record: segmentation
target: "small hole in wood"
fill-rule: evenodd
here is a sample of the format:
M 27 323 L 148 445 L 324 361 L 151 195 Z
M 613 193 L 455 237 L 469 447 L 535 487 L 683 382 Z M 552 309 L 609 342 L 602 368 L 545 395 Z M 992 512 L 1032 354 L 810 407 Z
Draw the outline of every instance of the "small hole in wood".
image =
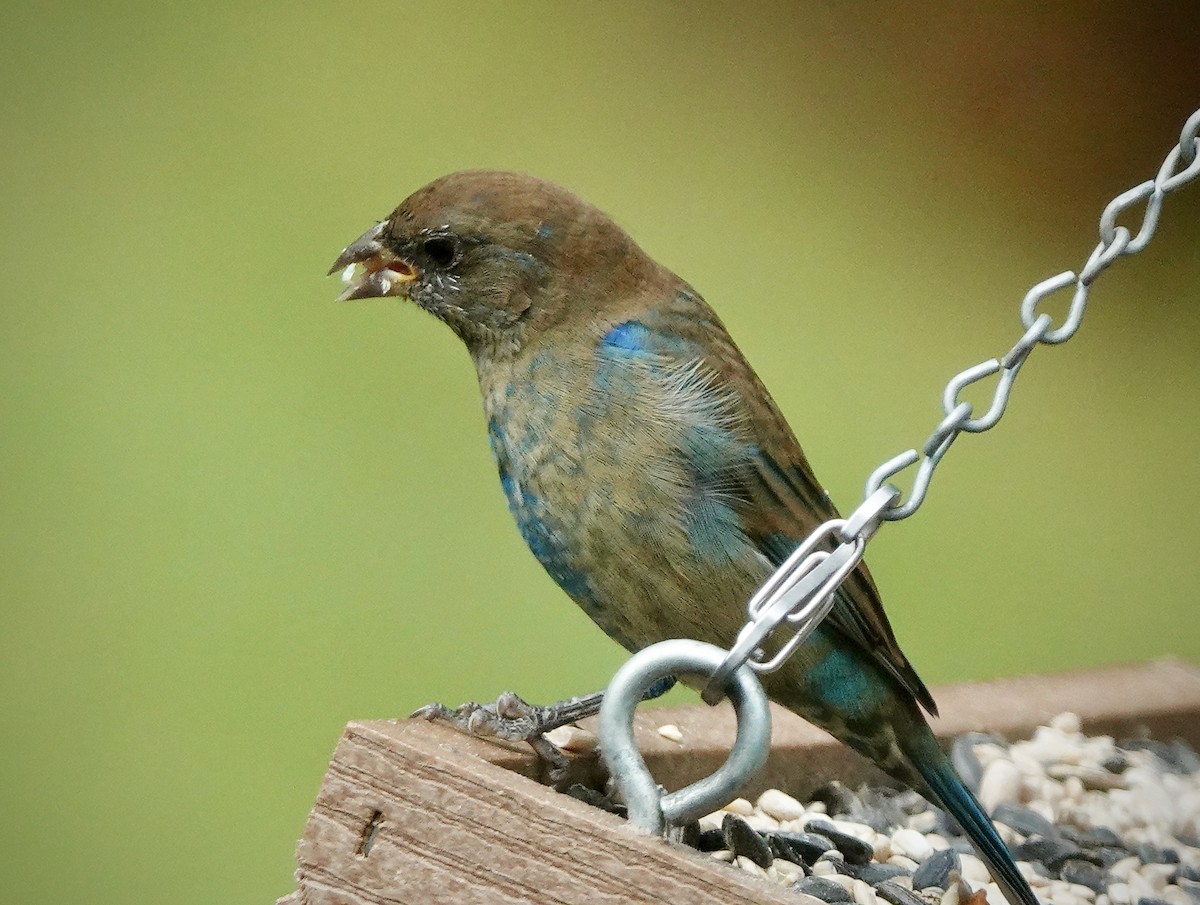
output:
M 356 854 L 364 857 L 368 856 L 373 845 L 379 829 L 383 821 L 383 816 L 381 811 L 376 810 L 371 817 L 364 829 L 361 838 Z

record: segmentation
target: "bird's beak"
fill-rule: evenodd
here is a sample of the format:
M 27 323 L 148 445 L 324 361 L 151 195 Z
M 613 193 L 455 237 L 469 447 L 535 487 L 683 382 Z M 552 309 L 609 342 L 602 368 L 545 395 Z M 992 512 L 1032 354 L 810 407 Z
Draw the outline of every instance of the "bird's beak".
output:
M 329 274 L 342 269 L 342 279 L 347 289 L 338 297 L 338 301 L 405 295 L 409 284 L 418 279 L 419 273 L 414 265 L 391 252 L 379 241 L 388 221 L 381 221 L 344 249 L 330 269 Z

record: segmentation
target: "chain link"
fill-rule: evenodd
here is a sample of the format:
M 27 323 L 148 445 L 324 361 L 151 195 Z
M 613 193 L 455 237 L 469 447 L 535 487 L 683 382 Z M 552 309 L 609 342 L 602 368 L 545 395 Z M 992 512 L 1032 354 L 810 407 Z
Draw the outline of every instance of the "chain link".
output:
M 713 673 L 702 694 L 709 704 L 721 699 L 726 682 L 744 662 L 760 673 L 776 670 L 831 609 L 837 588 L 862 559 L 866 543 L 884 521 L 898 521 L 912 516 L 923 503 L 936 468 L 961 433 L 980 433 L 995 427 L 1005 411 L 1019 370 L 1036 346 L 1062 344 L 1077 332 L 1086 309 L 1089 291 L 1097 276 L 1119 258 L 1142 251 L 1155 233 L 1164 196 L 1200 176 L 1200 113 L 1199 109 L 1186 120 L 1178 143 L 1166 156 L 1156 176 L 1116 196 L 1103 211 L 1099 225 L 1100 240 L 1077 275 L 1070 270 L 1041 281 L 1030 289 L 1019 307 L 1024 334 L 1006 354 L 964 369 L 950 380 L 942 395 L 943 418 L 920 449 L 906 450 L 880 465 L 867 480 L 863 503 L 847 518 L 830 520 L 816 529 L 761 587 L 748 604 L 748 620 L 722 665 Z M 992 401 L 985 413 L 973 418 L 973 406 L 959 397 L 969 386 L 998 374 Z M 1053 328 L 1051 315 L 1037 311 L 1043 299 L 1075 287 L 1064 322 Z M 1116 221 L 1131 208 L 1144 203 L 1142 221 L 1136 235 Z M 917 470 L 907 499 L 889 481 L 915 464 Z M 763 642 L 781 628 L 792 632 L 769 659 L 763 651 Z

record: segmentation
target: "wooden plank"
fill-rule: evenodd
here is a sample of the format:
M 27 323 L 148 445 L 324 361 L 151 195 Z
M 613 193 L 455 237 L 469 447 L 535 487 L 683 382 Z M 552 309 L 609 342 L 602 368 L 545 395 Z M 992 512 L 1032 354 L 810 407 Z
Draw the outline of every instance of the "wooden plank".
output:
M 541 768 L 525 748 L 482 741 L 424 721 L 372 721 L 350 723 L 337 747 L 297 850 L 297 892 L 280 900 L 280 905 L 378 905 L 385 903 L 616 903 L 620 902 L 779 903 L 817 902 L 708 860 L 692 850 L 641 834 L 619 819 L 534 782 Z M 935 691 L 944 716 L 935 726 L 943 740 L 968 730 L 991 730 L 1016 739 L 1065 709 L 1080 714 L 1086 732 L 1131 735 L 1146 731 L 1163 740 L 1178 736 L 1200 746 L 1200 668 L 1169 660 L 1142 665 L 951 686 Z M 642 709 L 637 716 L 639 745 L 656 777 L 670 789 L 709 773 L 723 759 L 734 730 L 729 706 L 701 707 Z M 772 784 L 799 793 L 834 778 L 852 784 L 879 777 L 872 768 L 842 745 L 787 712 L 776 708 L 772 751 L 766 768 L 746 793 L 751 796 Z M 656 729 L 667 722 L 680 726 L 685 738 L 678 744 L 662 737 Z M 581 776 L 599 769 L 595 758 L 583 757 L 574 763 Z
M 490 746 L 439 725 L 404 721 L 350 723 L 338 747 L 297 851 L 299 900 L 306 905 L 362 905 L 366 903 L 546 903 L 585 902 L 607 905 L 630 902 L 797 903 L 794 894 L 735 870 L 715 869 L 698 853 L 631 830 L 624 820 L 581 803 L 493 763 L 483 756 Z

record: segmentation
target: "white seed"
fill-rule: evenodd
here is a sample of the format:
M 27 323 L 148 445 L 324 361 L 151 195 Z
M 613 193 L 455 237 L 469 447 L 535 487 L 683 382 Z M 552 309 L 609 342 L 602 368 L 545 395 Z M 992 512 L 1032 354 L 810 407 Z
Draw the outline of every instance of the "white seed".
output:
M 728 850 L 723 849 L 714 851 L 709 854 L 710 859 L 725 862 L 732 862 L 734 857 L 732 852 Z
M 1055 814 L 1053 809 L 1045 802 L 1037 799 L 1032 799 L 1025 805 L 1052 823 L 1055 821 Z
M 875 838 L 876 832 L 871 827 L 855 822 L 835 819 L 831 821 L 835 828 L 862 841 L 870 843 Z
M 1195 904 L 1188 892 L 1175 885 L 1169 885 L 1162 892 L 1162 899 L 1172 905 L 1195 905 Z
M 1020 772 L 1012 762 L 998 758 L 987 767 L 981 781 L 978 797 L 986 812 L 990 813 L 1000 804 L 1006 802 L 1014 802 L 1018 800 L 1021 783 Z
M 578 753 L 585 753 L 595 750 L 598 745 L 599 740 L 596 734 L 587 730 L 575 726 L 565 725 L 545 733 L 544 737 L 549 741 L 562 750 Z
M 722 825 L 724 812 L 714 812 L 700 818 L 698 822 L 701 831 L 714 829 L 719 830 Z
M 765 878 L 767 877 L 766 871 L 746 856 L 738 855 L 735 860 L 737 865 L 744 871 L 753 875 Z
M 759 798 L 757 803 L 760 810 L 779 821 L 799 819 L 804 813 L 804 806 L 795 798 L 777 789 L 767 789 Z
M 892 857 L 893 853 L 891 838 L 884 834 L 878 833 L 870 840 L 873 850 L 873 859 L 882 863 L 887 861 Z
M 1167 879 L 1178 870 L 1178 865 L 1172 864 L 1146 864 L 1141 866 L 1138 872 L 1142 878 L 1150 885 L 1156 894 L 1160 894 L 1167 886 Z
M 853 892 L 855 880 L 848 876 L 836 872 L 828 877 L 829 879 L 841 886 L 848 892 Z
M 838 849 L 824 853 L 819 860 L 828 862 L 832 864 L 837 872 L 842 873 L 845 866 L 845 861 L 844 856 Z
M 1043 777 L 1033 787 L 1038 790 L 1039 798 L 1049 810 L 1054 811 L 1061 805 L 1064 799 L 1062 784 L 1048 777 Z
M 754 813 L 754 807 L 749 801 L 743 798 L 736 798 L 725 805 L 722 810 L 742 816 L 748 816 Z
M 1018 870 L 1021 874 L 1031 886 L 1047 887 L 1052 883 L 1050 879 L 1037 872 L 1029 862 L 1023 861 L 1016 862 Z
M 1128 881 L 1131 898 L 1138 900 L 1145 898 L 1153 898 L 1157 897 L 1157 891 L 1151 883 L 1139 872 L 1135 872 L 1130 876 Z
M 1050 896 L 1053 905 L 1089 905 L 1088 901 L 1068 892 L 1063 891 Z
M 1080 754 L 1079 747 L 1074 739 L 1055 729 L 1047 726 L 1041 726 L 1036 729 L 1031 740 L 1020 745 L 1023 750 L 1043 763 L 1066 762 L 1076 762 Z
M 908 827 L 919 832 L 924 833 L 929 832 L 936 825 L 937 819 L 936 814 L 930 810 L 925 810 L 910 816 L 907 821 Z
M 1077 734 L 1081 732 L 1082 728 L 1080 716 L 1072 712 L 1063 712 L 1052 718 L 1049 722 L 1050 727 L 1057 730 L 1062 733 L 1071 734 Z
M 829 877 L 835 876 L 837 872 L 833 863 L 827 860 L 817 860 L 811 868 L 811 873 L 816 876 Z
M 925 860 L 933 852 L 933 848 L 922 834 L 914 830 L 906 828 L 900 828 L 893 834 L 892 839 L 894 849 L 918 862 Z
M 1007 845 L 1012 846 L 1016 844 L 1024 838 L 1005 824 L 999 823 L 994 825 L 1003 842 Z
M 1107 895 L 1113 905 L 1132 905 L 1132 899 L 1129 885 L 1125 883 L 1112 883 L 1107 888 Z
M 972 751 L 982 766 L 986 767 L 992 761 L 998 758 L 1008 757 L 1010 752 L 1009 748 L 989 742 L 983 742 L 973 746 Z
M 1127 881 L 1133 874 L 1141 864 L 1140 860 L 1135 856 L 1130 856 L 1117 861 L 1109 867 L 1109 874 L 1121 880 Z
M 1040 760 L 1035 756 L 1033 751 L 1021 746 L 1014 746 L 1009 752 L 1009 758 L 1022 775 L 1032 778 L 1039 778 L 1045 775 L 1045 771 Z
M 781 878 L 786 878 L 789 883 L 803 876 L 803 868 L 789 861 L 781 859 L 776 859 L 771 866 L 777 871 Z
M 975 883 L 986 884 L 991 881 L 990 872 L 984 862 L 976 856 L 963 853 L 960 857 L 962 878 Z
M 1084 788 L 1083 783 L 1079 776 L 1073 775 L 1066 777 L 1062 784 L 1064 798 L 1068 801 L 1075 802 L 1082 801 L 1084 794 Z
M 743 818 L 748 825 L 753 829 L 760 832 L 767 832 L 779 830 L 779 822 L 772 817 L 761 813 L 753 813 Z
M 677 743 L 681 743 L 684 737 L 681 729 L 676 724 L 666 724 L 659 727 L 657 731 L 659 735 L 666 739 Z
M 1117 775 L 1096 766 L 1064 764 L 1052 764 L 1047 769 L 1047 774 L 1051 777 L 1065 781 L 1069 778 L 1076 778 L 1081 782 L 1083 787 L 1094 789 L 1101 789 L 1128 788 L 1128 782 L 1123 775 Z
M 861 880 L 854 880 L 852 891 L 856 905 L 876 905 L 878 900 L 872 887 L 867 883 Z

